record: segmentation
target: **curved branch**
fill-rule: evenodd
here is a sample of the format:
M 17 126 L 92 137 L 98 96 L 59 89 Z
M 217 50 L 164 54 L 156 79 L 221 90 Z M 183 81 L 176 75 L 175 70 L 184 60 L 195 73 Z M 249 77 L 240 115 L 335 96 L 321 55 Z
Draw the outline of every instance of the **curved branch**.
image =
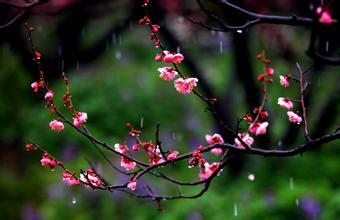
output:
M 339 131 L 335 132 L 335 133 L 322 136 L 322 137 L 315 139 L 313 139 L 295 148 L 288 150 L 269 150 L 258 148 L 239 148 L 236 146 L 229 144 L 220 145 L 219 147 L 222 147 L 228 149 L 232 149 L 236 152 L 251 154 L 256 155 L 260 155 L 266 157 L 288 157 L 293 156 L 304 153 L 305 152 L 317 146 L 331 142 L 340 138 L 340 133 Z
M 247 21 L 241 25 L 228 25 L 217 16 L 211 13 L 208 9 L 204 7 L 200 0 L 196 0 L 202 10 L 211 18 L 217 22 L 220 26 L 224 28 L 223 32 L 224 31 L 241 30 L 248 28 L 257 24 L 278 24 L 296 26 L 313 26 L 314 22 L 313 18 L 297 16 L 297 15 L 286 16 L 270 15 L 266 15 L 249 11 L 230 2 L 226 0 L 217 0 L 213 1 L 214 4 L 223 6 L 234 10 L 252 19 Z M 332 18 L 332 24 L 338 24 L 338 20 Z
M 213 3 L 217 4 L 230 8 L 243 14 L 255 20 L 259 20 L 256 22 L 248 22 L 244 25 L 247 27 L 253 26 L 253 25 L 262 23 L 273 24 L 278 24 L 298 26 L 311 26 L 313 23 L 313 19 L 308 17 L 303 17 L 295 15 L 289 16 L 266 15 L 261 14 L 252 12 L 242 8 L 232 3 L 225 0 L 217 0 Z M 339 22 L 333 18 L 332 23 L 332 24 L 336 24 Z M 242 26 L 235 26 L 234 30 L 237 27 L 242 29 Z
M 15 8 L 20 9 L 24 9 L 21 11 L 12 18 L 7 22 L 3 24 L 0 25 L 0 29 L 7 27 L 13 24 L 14 23 L 25 14 L 29 11 L 28 10 L 37 5 L 42 4 L 48 1 L 45 0 L 36 0 L 34 1 L 19 5 L 18 4 L 14 4 L 7 2 L 0 2 L 0 5 L 4 5 Z

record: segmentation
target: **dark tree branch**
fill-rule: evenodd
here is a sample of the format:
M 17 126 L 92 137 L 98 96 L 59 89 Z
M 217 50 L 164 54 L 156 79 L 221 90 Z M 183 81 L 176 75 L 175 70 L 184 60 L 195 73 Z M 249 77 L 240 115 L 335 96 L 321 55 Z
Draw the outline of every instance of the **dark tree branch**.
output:
M 26 14 L 29 10 L 35 6 L 48 2 L 45 0 L 35 0 L 33 1 L 27 1 L 27 3 L 19 5 L 8 2 L 0 2 L 0 5 L 3 5 L 8 6 L 14 8 L 20 9 L 19 14 L 18 12 L 15 16 L 5 23 L 0 25 L 0 29 L 5 28 L 11 25 L 17 21 L 20 18 Z
M 239 12 L 247 17 L 248 17 L 254 20 L 252 20 L 247 22 L 243 25 L 239 26 L 232 26 L 228 28 L 231 30 L 235 30 L 247 28 L 256 24 L 278 24 L 294 26 L 309 26 L 313 25 L 313 21 L 314 22 L 312 18 L 305 17 L 301 17 L 296 15 L 288 16 L 266 15 L 261 14 L 252 12 L 242 8 L 226 0 L 214 0 L 213 2 L 216 4 L 232 9 L 235 11 Z M 338 22 L 339 21 L 333 19 L 332 24 L 337 24 Z
M 259 24 L 273 24 L 295 26 L 304 26 L 312 28 L 311 39 L 309 48 L 306 53 L 311 59 L 330 65 L 340 65 L 340 57 L 338 56 L 333 57 L 322 54 L 316 49 L 315 44 L 316 38 L 315 29 L 316 27 L 325 26 L 324 24 L 320 24 L 316 16 L 312 18 L 306 17 L 301 17 L 296 15 L 288 16 L 266 15 L 261 14 L 252 12 L 247 10 L 232 3 L 226 0 L 216 0 L 212 1 L 214 4 L 222 6 L 244 15 L 245 22 L 240 25 L 230 25 L 228 24 L 218 16 L 214 14 L 210 11 L 202 4 L 200 0 L 196 0 L 202 10 L 208 17 L 217 22 L 220 27 L 219 28 L 208 25 L 201 22 L 193 21 L 192 19 L 188 19 L 188 20 L 205 28 L 212 30 L 224 32 L 235 31 L 240 31 L 242 32 L 246 29 L 252 26 Z M 338 25 L 338 20 L 333 19 L 331 24 L 326 25 Z

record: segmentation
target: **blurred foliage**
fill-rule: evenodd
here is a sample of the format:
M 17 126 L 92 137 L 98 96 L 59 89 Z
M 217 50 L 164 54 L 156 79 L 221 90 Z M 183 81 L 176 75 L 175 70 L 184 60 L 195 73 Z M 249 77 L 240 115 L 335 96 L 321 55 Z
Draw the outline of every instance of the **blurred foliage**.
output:
M 75 171 L 88 167 L 87 160 L 93 162 L 108 180 L 114 182 L 126 180 L 119 175 L 113 173 L 95 148 L 83 137 L 70 128 L 58 133 L 50 131 L 47 123 L 54 118 L 43 106 L 42 94 L 36 95 L 31 91 L 30 82 L 35 80 L 23 66 L 20 60 L 7 44 L 1 46 L 0 75 L 0 121 L 2 157 L 0 172 L 0 219 L 133 219 L 289 219 L 335 219 L 340 216 L 339 163 L 338 154 L 340 150 L 338 141 L 294 158 L 266 158 L 245 156 L 245 165 L 238 175 L 232 174 L 228 168 L 212 183 L 209 191 L 202 197 L 195 200 L 181 200 L 160 202 L 164 211 L 158 211 L 157 204 L 151 201 L 136 199 L 117 192 L 92 192 L 81 187 L 67 187 L 62 183 L 60 170 L 50 171 L 41 167 L 39 161 L 41 155 L 24 152 L 23 146 L 29 137 L 45 148 L 52 154 L 63 160 L 68 167 Z M 157 122 L 161 123 L 161 137 L 164 145 L 170 149 L 176 146 L 183 153 L 205 142 L 203 135 L 214 132 L 214 124 L 210 115 L 204 111 L 205 107 L 195 96 L 179 96 L 170 84 L 159 79 L 156 69 L 162 65 L 153 61 L 154 51 L 151 44 L 148 40 L 145 28 L 132 25 L 123 35 L 115 36 L 115 43 L 109 42 L 106 51 L 91 64 L 82 65 L 67 72 L 75 105 L 78 110 L 87 112 L 89 116 L 87 125 L 94 136 L 111 144 L 129 142 L 125 125 L 128 121 L 137 128 L 142 127 L 144 140 L 154 140 Z M 232 119 L 252 110 L 252 106 L 247 105 L 242 88 L 235 78 L 228 34 L 219 35 L 200 30 L 195 30 L 199 40 L 184 43 L 186 50 L 192 53 L 194 59 L 202 70 L 204 77 L 219 95 L 224 95 L 228 88 L 231 93 L 227 102 L 232 110 Z M 272 121 L 270 134 L 277 144 L 289 128 L 285 113 L 276 104 L 278 96 L 296 96 L 296 91 L 278 86 L 278 74 L 296 73 L 295 63 L 289 63 L 282 59 L 280 52 L 257 32 L 251 32 L 250 37 L 251 49 L 254 53 L 254 71 L 258 74 L 262 67 L 255 60 L 256 53 L 264 49 L 273 60 L 276 73 L 276 84 L 270 87 L 270 99 L 267 106 L 270 111 Z M 310 76 L 315 86 L 308 92 L 313 93 L 308 112 L 312 122 L 316 122 L 324 104 L 336 91 L 338 73 L 336 68 L 326 68 L 316 77 Z M 108 29 L 110 22 L 120 19 L 120 13 L 89 24 L 83 37 L 82 45 L 87 48 Z M 55 29 L 46 24 L 37 29 L 36 44 L 46 56 L 57 48 L 53 36 L 59 35 Z M 197 178 L 198 170 L 188 169 L 186 164 L 181 163 L 166 169 L 174 176 L 184 179 Z M 299 57 L 305 57 L 303 50 L 308 42 L 299 43 L 300 34 L 307 37 L 307 33 L 291 31 L 289 35 L 290 43 L 295 47 Z M 147 180 L 156 190 L 177 193 L 168 184 L 151 178 Z M 49 85 L 55 89 L 56 97 L 62 97 L 65 87 L 61 79 L 53 79 Z M 185 193 L 195 193 L 199 188 L 181 187 Z M 112 161 L 119 164 L 119 158 L 104 151 Z M 248 181 L 247 176 L 253 172 L 256 177 L 255 181 Z M 304 67 L 311 62 L 304 58 L 300 62 Z M 226 42 L 222 51 L 219 47 L 220 40 Z M 35 22 L 39 24 L 40 18 L 34 18 Z M 295 126 L 296 132 L 303 132 Z M 300 139 L 295 142 L 300 143 L 304 140 Z M 211 156 L 210 161 L 217 159 Z M 182 66 L 184 72 L 189 71 Z

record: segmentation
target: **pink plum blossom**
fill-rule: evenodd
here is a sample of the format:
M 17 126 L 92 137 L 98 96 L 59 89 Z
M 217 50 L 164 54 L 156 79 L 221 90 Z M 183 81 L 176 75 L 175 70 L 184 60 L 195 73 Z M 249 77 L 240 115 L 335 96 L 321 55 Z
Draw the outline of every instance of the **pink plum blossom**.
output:
M 52 120 L 49 124 L 49 125 L 51 129 L 56 131 L 60 131 L 64 129 L 64 124 L 61 122 L 57 120 Z
M 176 53 L 175 55 L 174 53 L 173 59 L 173 63 L 180 63 L 184 60 L 184 56 L 182 54 L 178 53 Z
M 178 73 L 179 72 L 175 71 L 172 67 L 161 67 L 163 68 L 158 68 L 158 70 L 160 73 L 159 77 L 164 79 L 165 80 L 169 81 L 174 79 Z
M 132 190 L 135 190 L 137 186 L 137 181 L 136 180 L 133 180 L 129 181 L 129 183 L 127 185 L 128 188 Z
M 163 51 L 164 55 L 165 54 L 163 59 L 164 61 L 164 62 L 168 63 L 172 63 L 174 58 L 174 55 L 167 51 Z
M 302 122 L 302 118 L 298 115 L 295 113 L 291 111 L 288 111 L 287 113 L 289 121 L 293 123 L 300 124 Z
M 241 139 L 242 137 L 243 142 L 246 144 L 247 144 L 248 147 L 251 147 L 252 143 L 253 145 L 254 139 L 247 133 L 239 133 L 238 135 Z M 243 145 L 236 137 L 235 139 L 235 145 L 239 147 L 243 147 Z
M 152 25 L 152 31 L 155 33 L 159 31 L 160 27 L 159 25 Z
M 205 138 L 206 140 L 211 146 L 217 144 L 224 144 L 224 141 L 221 135 L 216 133 L 212 135 L 205 135 Z M 220 148 L 215 148 L 211 150 L 211 154 L 212 153 L 216 155 L 219 155 L 223 153 L 222 149 Z
M 83 112 L 76 112 L 73 116 L 73 125 L 76 127 L 80 127 L 86 122 L 88 118 L 87 113 Z
M 84 183 L 87 188 L 98 187 L 100 187 L 102 184 L 102 182 L 95 172 L 91 169 L 88 169 L 86 172 L 86 174 L 81 173 L 80 176 L 80 180 Z
M 218 168 L 221 164 L 220 162 L 214 162 L 211 164 L 210 164 L 207 162 L 205 162 L 201 169 L 201 171 L 199 175 L 199 177 L 201 180 L 205 180 L 209 178 Z
M 71 185 L 76 185 L 80 184 L 80 180 L 69 172 L 68 171 L 64 171 L 62 174 L 63 180 L 66 184 Z
M 320 5 L 316 10 L 317 14 L 319 14 L 320 15 L 319 22 L 325 24 L 330 24 L 332 23 L 332 19 L 331 15 L 328 10 L 323 9 Z
M 205 135 L 205 138 L 209 145 L 220 144 L 224 144 L 224 141 L 221 135 L 217 133 L 216 133 L 212 135 Z
M 279 77 L 280 79 L 280 83 L 283 87 L 287 88 L 289 85 L 289 77 L 280 75 Z
M 275 71 L 274 70 L 273 68 L 269 67 L 270 68 L 266 68 L 266 74 L 269 76 L 273 76 Z
M 212 153 L 216 155 L 221 155 L 223 152 L 222 148 L 215 148 L 211 150 L 211 154 Z
M 122 154 L 125 154 L 125 152 L 127 148 L 125 145 L 122 145 L 117 143 L 117 144 L 114 145 L 114 150 Z
M 256 136 L 261 135 L 262 135 L 266 134 L 267 130 L 267 128 L 269 124 L 268 122 L 264 122 L 260 123 L 258 122 L 256 123 L 254 125 L 254 123 L 249 126 L 249 130 L 250 132 L 255 134 Z
M 171 153 L 167 156 L 167 160 L 172 160 L 176 158 L 178 156 L 179 152 L 177 151 L 174 151 L 170 152 Z
M 45 98 L 47 100 L 51 100 L 53 98 L 54 94 L 55 93 L 51 90 L 49 90 L 45 95 L 44 99 Z
M 134 169 L 136 166 L 136 162 L 133 161 L 125 157 L 122 157 L 121 160 L 121 166 L 127 170 L 128 171 Z
M 139 144 L 135 144 L 132 146 L 132 150 L 137 151 L 139 150 Z
M 327 24 L 331 24 L 332 22 L 332 18 L 329 12 L 327 11 L 326 11 L 322 12 L 322 13 L 319 20 L 321 22 L 319 23 Z
M 156 54 L 155 59 L 157 62 L 161 62 L 163 58 L 163 55 L 161 54 Z
M 58 162 L 47 153 L 45 153 L 44 152 L 43 157 L 40 161 L 42 166 L 46 167 L 50 167 L 48 168 L 52 169 L 58 165 Z
M 287 98 L 280 97 L 279 99 L 278 97 L 278 102 L 277 102 L 280 106 L 281 108 L 292 109 L 293 107 L 294 106 L 292 101 Z
M 34 92 L 38 92 L 38 89 L 43 86 L 43 83 L 41 82 L 34 82 L 31 84 L 31 88 L 32 88 Z
M 174 81 L 174 85 L 177 91 L 182 94 L 185 95 L 189 94 L 197 85 L 198 79 L 196 78 L 190 78 L 182 79 L 184 78 L 179 78 Z

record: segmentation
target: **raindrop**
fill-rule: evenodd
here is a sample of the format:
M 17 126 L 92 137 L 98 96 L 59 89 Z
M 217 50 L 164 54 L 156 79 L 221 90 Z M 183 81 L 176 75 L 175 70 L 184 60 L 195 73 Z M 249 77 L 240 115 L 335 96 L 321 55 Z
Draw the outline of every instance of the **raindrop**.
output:
M 76 64 L 76 68 L 78 72 L 80 68 L 79 59 Z
M 72 199 L 72 204 L 76 204 L 77 202 L 76 198 L 74 196 Z
M 238 208 L 236 203 L 234 203 L 234 215 L 235 217 L 238 216 Z
M 61 46 L 58 46 L 58 56 L 61 57 L 63 52 L 63 50 Z
M 173 140 L 176 140 L 176 134 L 174 133 L 172 134 Z
M 112 33 L 112 44 L 115 45 L 116 43 L 116 34 L 114 33 Z
M 61 68 L 63 72 L 64 70 L 64 59 L 62 59 L 61 62 Z
M 325 51 L 328 52 L 329 50 L 329 41 L 326 41 Z
M 216 33 L 216 31 L 212 30 L 211 29 L 211 33 L 210 31 L 211 35 L 213 35 L 213 37 Z
M 294 188 L 294 182 L 292 177 L 291 176 L 289 180 L 290 184 L 290 189 L 293 190 Z
M 244 32 L 240 29 L 240 30 L 235 31 L 240 34 Z
M 140 124 L 140 128 L 143 128 L 144 123 L 144 119 L 145 118 L 141 117 Z
M 179 46 L 177 46 L 176 51 L 178 53 L 180 53 L 181 49 Z
M 122 39 L 120 35 L 118 38 L 119 42 L 119 44 L 122 44 Z
M 223 41 L 220 41 L 219 44 L 220 53 L 223 53 Z
M 120 51 L 116 51 L 115 54 L 115 58 L 119 60 L 120 58 L 121 60 L 122 55 Z
M 296 206 L 299 206 L 299 199 L 296 199 L 295 203 L 296 201 Z

